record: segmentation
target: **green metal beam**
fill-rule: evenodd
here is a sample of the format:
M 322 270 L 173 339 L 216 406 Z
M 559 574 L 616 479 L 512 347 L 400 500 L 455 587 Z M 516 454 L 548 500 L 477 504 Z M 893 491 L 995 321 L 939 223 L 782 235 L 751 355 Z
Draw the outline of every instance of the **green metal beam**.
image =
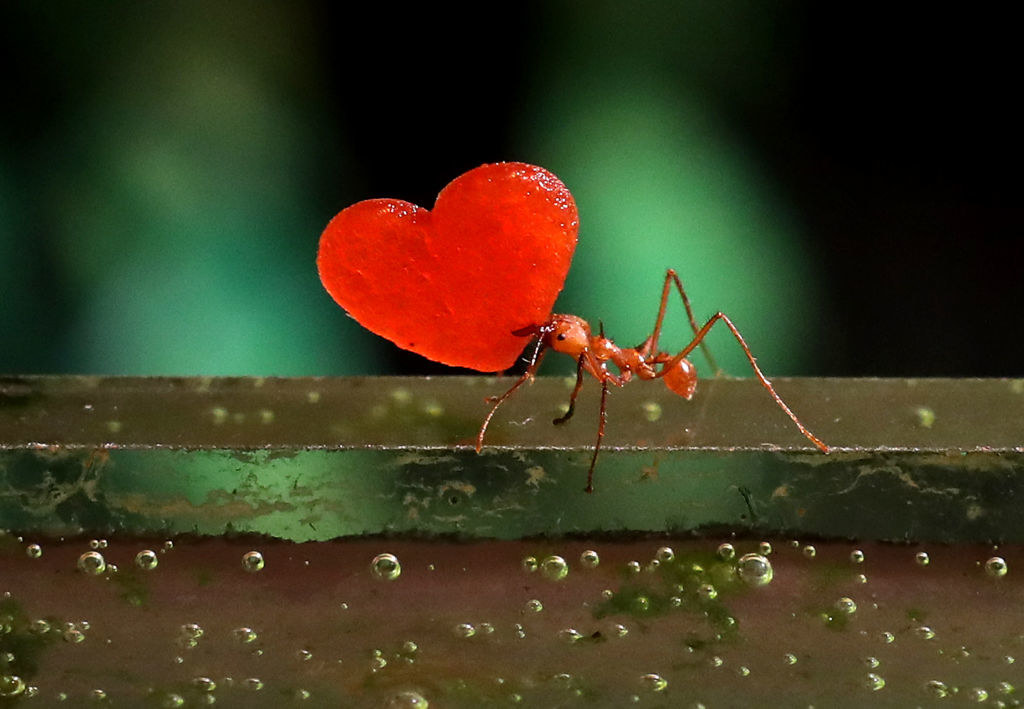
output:
M 487 406 L 484 398 L 504 391 L 512 380 L 482 377 L 404 378 L 174 378 L 8 377 L 0 379 L 0 513 L 7 528 L 48 535 L 121 530 L 136 534 L 254 532 L 290 540 L 318 540 L 397 532 L 509 539 L 545 535 L 627 532 L 686 532 L 709 528 L 869 540 L 1024 541 L 1024 519 L 1017 500 L 1024 499 L 1024 380 L 779 379 L 776 387 L 804 423 L 834 449 L 826 456 L 812 447 L 755 381 L 720 378 L 703 382 L 689 403 L 655 383 L 634 383 L 610 395 L 608 428 L 592 495 L 582 493 L 597 428 L 598 386 L 586 386 L 572 421 L 556 428 L 550 421 L 564 410 L 572 382 L 541 378 L 511 399 L 495 416 L 481 456 L 472 447 Z

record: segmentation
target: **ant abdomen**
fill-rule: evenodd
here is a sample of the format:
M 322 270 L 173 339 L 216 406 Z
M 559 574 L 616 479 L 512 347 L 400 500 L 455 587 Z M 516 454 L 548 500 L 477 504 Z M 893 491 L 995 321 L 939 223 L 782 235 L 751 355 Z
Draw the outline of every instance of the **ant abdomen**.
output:
M 697 372 L 695 366 L 687 359 L 683 358 L 673 366 L 665 365 L 666 369 L 661 374 L 665 385 L 672 391 L 688 400 L 692 398 L 697 384 Z

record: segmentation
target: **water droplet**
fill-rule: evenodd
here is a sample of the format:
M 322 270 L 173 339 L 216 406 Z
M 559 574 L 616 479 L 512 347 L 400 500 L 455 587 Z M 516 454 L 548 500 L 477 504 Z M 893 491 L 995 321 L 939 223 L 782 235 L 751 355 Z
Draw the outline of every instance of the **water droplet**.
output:
M 866 584 L 868 581 L 868 577 L 864 574 L 859 574 L 854 577 L 856 582 L 860 584 Z
M 929 640 L 935 638 L 935 633 L 930 627 L 926 626 L 920 626 L 914 630 L 916 636 L 922 639 Z
M 216 688 L 216 683 L 212 678 L 201 676 L 193 679 L 191 683 L 196 690 L 202 692 L 213 692 Z
M 936 415 L 933 409 L 922 406 L 915 409 L 915 412 L 917 416 L 919 425 L 924 428 L 931 429 L 936 419 Z
M 750 669 L 745 666 L 741 666 L 737 668 L 736 673 L 739 677 L 746 677 L 750 675 Z
M 793 665 L 797 663 L 798 659 L 796 655 L 792 653 L 786 653 L 783 658 L 786 665 Z
M 1006 681 L 1002 681 L 997 684 L 997 690 L 1002 694 L 1006 695 L 1014 693 L 1016 690 L 1015 686 Z
M 615 596 L 614 591 L 606 588 L 601 591 L 601 595 L 604 600 L 610 600 Z
M 635 611 L 643 613 L 648 611 L 650 607 L 650 598 L 641 594 L 635 597 L 632 602 L 632 606 Z
M 580 641 L 583 637 L 582 633 L 573 628 L 566 628 L 558 631 L 558 638 L 565 643 L 572 644 Z
M 716 553 L 719 558 L 727 561 L 733 559 L 736 553 L 735 548 L 731 543 L 722 543 L 717 547 Z
M 629 629 L 625 625 L 621 624 L 614 624 L 612 627 L 613 631 L 617 637 L 625 637 L 629 633 Z
M 1005 665 L 1006 664 L 1013 664 L 1015 663 L 1015 659 L 1012 655 L 1007 655 L 1002 658 Z
M 165 709 L 175 709 L 184 706 L 185 700 L 182 695 L 175 693 L 166 694 L 161 701 L 161 706 Z
M 969 690 L 967 693 L 968 698 L 977 703 L 982 703 L 987 701 L 989 697 L 988 691 L 983 688 L 976 687 Z
M 429 706 L 427 699 L 418 692 L 410 690 L 405 690 L 389 696 L 385 701 L 383 705 L 384 709 L 427 709 Z
M 674 551 L 671 547 L 663 546 L 657 549 L 655 553 L 655 559 L 662 563 L 669 563 L 673 561 L 675 557 Z
M 394 581 L 401 575 L 401 566 L 397 557 L 389 553 L 383 553 L 374 557 L 371 563 L 371 571 L 376 579 L 388 581 Z
M 542 602 L 538 599 L 529 599 L 525 604 L 525 610 L 529 612 L 537 613 L 543 611 L 543 606 Z
M 149 571 L 155 569 L 158 564 L 158 558 L 157 553 L 149 549 L 138 552 L 135 558 L 135 565 L 141 569 Z
M 308 700 L 312 697 L 312 693 L 308 690 L 303 688 L 297 688 L 293 694 L 293 698 L 298 701 L 304 701 Z
M 306 662 L 312 659 L 313 653 L 307 649 L 301 649 L 296 652 L 296 657 L 300 662 Z
M 711 584 L 702 584 L 698 589 L 698 594 L 704 601 L 710 601 L 717 598 L 718 592 L 716 588 Z
M 107 695 L 105 691 L 101 689 L 95 689 L 90 692 L 90 699 L 95 702 L 103 702 L 107 699 Z
M 106 563 L 104 557 L 98 552 L 94 551 L 90 551 L 82 554 L 79 558 L 77 564 L 78 568 L 83 572 L 92 575 L 101 575 L 106 569 Z
M 991 577 L 998 578 L 1005 576 L 1009 570 L 1006 561 L 1001 557 L 995 556 L 988 559 L 984 565 L 986 573 Z
M 24 693 L 26 686 L 23 680 L 18 675 L 2 675 L 0 678 L 0 697 L 15 697 Z
M 915 561 L 918 565 L 923 566 L 927 566 L 930 562 L 930 555 L 926 552 L 922 551 L 915 554 Z
M 235 640 L 243 644 L 251 644 L 258 638 L 258 634 L 252 628 L 246 627 L 240 627 L 233 630 L 232 634 Z
M 513 631 L 515 635 L 518 639 L 522 639 L 526 637 L 525 627 L 521 624 L 517 623 L 513 627 Z
M 454 632 L 457 637 L 466 638 L 472 638 L 476 633 L 476 629 L 472 624 L 466 623 L 460 623 L 453 628 Z
M 641 565 L 637 560 L 633 560 L 626 563 L 626 569 L 627 573 L 634 575 L 639 574 L 641 570 Z
M 857 611 L 857 606 L 854 600 L 848 597 L 842 597 L 835 602 L 834 607 L 839 611 L 846 614 L 851 615 Z
M 671 607 L 675 607 L 677 608 L 682 606 L 683 602 L 682 596 L 674 595 L 669 597 L 669 602 Z
M 644 570 L 649 573 L 655 572 L 660 566 L 661 562 L 656 559 L 652 559 L 645 565 Z
M 742 556 L 737 563 L 737 572 L 740 578 L 746 583 L 751 586 L 762 586 L 771 582 L 773 578 L 773 568 L 771 562 L 764 556 L 757 554 L 750 553 Z
M 850 561 L 855 564 L 860 564 L 864 562 L 865 558 L 864 551 L 857 549 L 850 552 Z
M 890 644 L 895 641 L 895 635 L 891 632 L 887 631 L 883 631 L 880 635 L 880 639 L 881 639 L 883 643 Z
M 568 575 L 569 569 L 568 565 L 561 556 L 551 555 L 544 558 L 541 564 L 541 572 L 544 577 L 553 581 L 558 581 L 563 579 Z
M 403 387 L 397 387 L 390 392 L 390 396 L 395 403 L 401 405 L 406 405 L 413 400 L 413 395 L 411 391 Z
M 403 643 L 401 647 L 401 651 L 406 654 L 413 654 L 419 651 L 418 644 L 411 640 L 408 640 Z
M 771 543 L 767 541 L 763 541 L 758 544 L 759 553 L 766 556 L 771 554 L 773 550 Z
M 599 562 L 599 556 L 597 551 L 593 550 L 584 550 L 580 556 L 580 561 L 581 565 L 587 568 L 594 568 L 598 566 Z
M 720 667 L 724 665 L 724 661 L 721 657 L 716 655 L 709 658 L 709 664 L 712 668 L 716 668 Z
M 83 642 L 86 638 L 85 634 L 79 629 L 72 626 L 72 627 L 65 629 L 61 636 L 67 642 L 73 644 L 78 644 Z
M 47 633 L 51 630 L 51 624 L 46 620 L 41 618 L 33 621 L 30 625 L 31 632 L 39 635 L 43 635 Z
M 924 688 L 929 695 L 935 698 L 945 698 L 949 696 L 949 690 L 946 684 L 938 680 L 930 680 L 925 683 Z
M 647 402 L 642 405 L 645 418 L 649 422 L 655 422 L 659 420 L 662 414 L 662 408 L 657 402 Z
M 42 555 L 42 547 L 38 544 L 29 544 L 26 548 L 26 553 L 29 558 L 36 559 L 40 558 Z
M 494 633 L 494 627 L 491 623 L 487 622 L 480 622 L 477 627 L 477 631 L 482 635 L 490 635 Z
M 885 685 L 885 681 L 882 677 L 875 673 L 867 673 L 864 684 L 869 690 L 876 691 L 883 689 Z
M 254 677 L 243 679 L 242 686 L 246 689 L 252 691 L 259 691 L 263 689 L 264 685 L 263 681 L 261 679 Z
M 532 573 L 537 571 L 539 567 L 539 563 L 536 557 L 532 556 L 527 556 L 522 560 L 521 564 L 523 569 L 528 572 Z
M 646 690 L 653 692 L 663 692 L 668 686 L 668 682 L 660 675 L 653 673 L 643 675 L 640 679 L 640 682 Z
M 262 554 L 258 551 L 249 551 L 242 555 L 241 561 L 243 569 L 248 572 L 253 573 L 260 571 L 264 568 L 265 562 Z
M 204 629 L 199 625 L 195 623 L 188 623 L 179 627 L 179 637 L 184 638 L 197 640 L 204 635 Z
M 869 657 L 864 658 L 864 662 L 865 666 L 869 669 L 875 669 L 880 666 L 880 662 L 878 658 L 871 656 L 867 656 Z
M 816 548 L 812 545 L 806 545 L 803 549 L 803 555 L 807 558 L 814 558 L 816 555 Z

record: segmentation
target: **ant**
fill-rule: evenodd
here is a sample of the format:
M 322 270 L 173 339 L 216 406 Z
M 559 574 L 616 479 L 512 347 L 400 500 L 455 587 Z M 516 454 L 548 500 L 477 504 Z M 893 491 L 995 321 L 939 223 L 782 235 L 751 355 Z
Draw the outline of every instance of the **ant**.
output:
M 552 422 L 557 425 L 565 424 L 573 415 L 576 401 L 586 372 L 602 383 L 598 433 L 588 472 L 587 493 L 593 492 L 593 475 L 607 423 L 607 398 L 610 385 L 623 386 L 635 375 L 642 380 L 662 379 L 670 390 L 688 400 L 693 396 L 697 383 L 697 369 L 686 357 L 700 344 L 713 369 L 718 370 L 704 340 L 711 328 L 720 320 L 728 327 L 743 350 L 757 378 L 779 407 L 790 417 L 802 434 L 824 453 L 829 453 L 829 447 L 805 427 L 779 395 L 759 367 L 750 349 L 738 329 L 724 313 L 718 311 L 702 327 L 698 327 L 689 299 L 676 272 L 669 268 L 665 277 L 657 319 L 651 335 L 635 348 L 621 348 L 604 335 L 603 322 L 597 336 L 592 335 L 589 324 L 579 316 L 554 314 L 544 325 L 528 327 L 513 333 L 522 336 L 533 335 L 537 340 L 528 367 L 518 380 L 502 395 L 486 399 L 493 406 L 483 422 L 477 438 L 476 451 L 481 451 L 486 430 L 496 411 L 523 383 L 534 377 L 548 348 L 569 355 L 577 361 L 577 378 L 566 413 Z M 670 292 L 673 283 L 678 291 L 685 307 L 694 335 L 693 340 L 675 355 L 658 350 L 658 344 Z M 618 368 L 619 375 L 609 371 L 606 364 L 610 361 Z

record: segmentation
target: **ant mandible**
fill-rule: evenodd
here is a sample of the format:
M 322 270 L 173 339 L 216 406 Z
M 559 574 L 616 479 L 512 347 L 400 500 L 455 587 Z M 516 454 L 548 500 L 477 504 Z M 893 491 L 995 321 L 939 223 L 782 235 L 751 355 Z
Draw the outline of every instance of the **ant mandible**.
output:
M 802 434 L 824 453 L 829 453 L 829 447 L 804 426 L 767 379 L 738 329 L 724 313 L 718 311 L 702 327 L 698 327 L 688 297 L 676 272 L 670 268 L 666 273 L 657 319 L 651 335 L 636 348 L 621 348 L 603 334 L 603 324 L 597 336 L 592 335 L 589 324 L 579 316 L 554 314 L 544 325 L 528 327 L 515 335 L 535 335 L 537 339 L 528 368 L 503 395 L 487 399 L 493 405 L 483 422 L 477 438 L 476 451 L 480 453 L 488 425 L 499 407 L 525 382 L 534 377 L 548 348 L 569 355 L 577 361 L 577 376 L 566 413 L 552 422 L 557 425 L 564 424 L 572 417 L 585 372 L 591 375 L 602 384 L 598 433 L 588 472 L 586 492 L 593 493 L 593 475 L 607 423 L 607 400 L 609 385 L 624 386 L 635 375 L 642 380 L 662 379 L 670 390 L 688 400 L 693 396 L 697 383 L 696 367 L 686 358 L 698 345 L 702 347 L 712 367 L 717 369 L 704 341 L 711 328 L 719 321 L 724 322 L 743 350 L 757 378 L 779 407 L 790 417 Z M 684 304 L 694 336 L 690 343 L 674 355 L 658 350 L 658 344 L 672 283 L 676 287 Z M 620 372 L 616 375 L 606 367 L 611 361 Z

